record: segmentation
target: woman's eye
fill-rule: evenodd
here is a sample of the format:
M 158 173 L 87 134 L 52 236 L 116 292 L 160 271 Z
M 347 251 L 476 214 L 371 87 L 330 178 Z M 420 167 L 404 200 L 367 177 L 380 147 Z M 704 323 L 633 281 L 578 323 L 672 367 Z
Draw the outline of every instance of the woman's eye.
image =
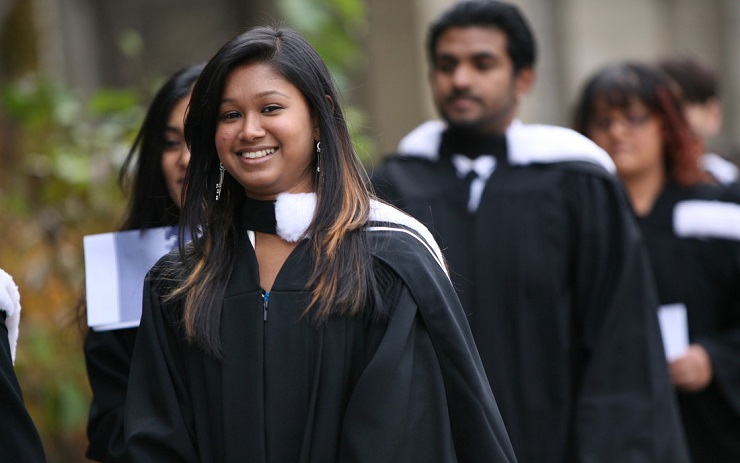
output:
M 230 112 L 225 113 L 220 117 L 224 120 L 229 120 L 238 118 L 240 116 L 238 112 L 232 111 Z
M 178 140 L 169 139 L 165 139 L 164 145 L 165 149 L 170 149 L 178 147 L 180 145 L 180 141 Z
M 282 109 L 282 107 L 278 105 L 267 105 L 263 110 L 264 113 L 271 113 L 276 111 Z

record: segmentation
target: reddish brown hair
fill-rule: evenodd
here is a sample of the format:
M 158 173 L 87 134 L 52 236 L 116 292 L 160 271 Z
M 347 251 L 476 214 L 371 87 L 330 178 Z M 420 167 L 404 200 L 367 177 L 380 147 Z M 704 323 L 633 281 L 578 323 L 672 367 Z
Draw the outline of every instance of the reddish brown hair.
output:
M 711 177 L 701 168 L 699 159 L 702 154 L 701 142 L 693 134 L 683 114 L 682 102 L 679 88 L 670 78 L 657 68 L 637 63 L 622 63 L 608 66 L 594 74 L 584 86 L 575 108 L 573 125 L 574 129 L 587 136 L 595 113 L 596 102 L 602 101 L 614 108 L 625 110 L 636 100 L 644 104 L 661 123 L 663 138 L 663 151 L 666 169 L 671 179 L 684 186 L 688 186 L 711 181 Z

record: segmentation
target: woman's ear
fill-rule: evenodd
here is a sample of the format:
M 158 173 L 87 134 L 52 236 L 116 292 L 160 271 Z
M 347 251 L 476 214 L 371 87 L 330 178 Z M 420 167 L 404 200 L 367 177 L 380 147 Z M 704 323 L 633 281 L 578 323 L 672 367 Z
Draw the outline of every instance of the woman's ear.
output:
M 314 124 L 314 138 L 317 140 L 321 139 L 320 138 L 320 133 L 319 128 L 318 119 L 319 118 L 315 117 Z M 325 95 L 327 101 L 331 109 L 332 114 L 334 113 L 335 107 L 334 102 L 330 95 Z

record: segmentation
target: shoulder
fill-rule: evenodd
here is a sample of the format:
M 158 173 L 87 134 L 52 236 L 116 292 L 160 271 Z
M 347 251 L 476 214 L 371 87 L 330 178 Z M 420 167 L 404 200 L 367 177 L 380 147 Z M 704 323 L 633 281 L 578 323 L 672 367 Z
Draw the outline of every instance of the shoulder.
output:
M 679 201 L 675 204 L 673 211 L 673 226 L 676 236 L 690 238 L 710 238 L 740 241 L 740 203 L 733 201 L 729 201 L 721 189 L 704 188 L 702 196 L 696 198 Z
M 444 258 L 440 248 L 429 230 L 417 220 L 404 212 L 379 200 L 372 200 L 371 205 L 370 220 L 364 230 L 368 235 L 373 253 L 376 257 L 380 257 L 393 267 L 393 263 L 403 264 L 413 254 L 413 258 L 426 263 L 441 270 L 446 274 L 447 270 Z
M 569 128 L 547 125 L 530 125 L 515 121 L 509 128 L 506 133 L 509 152 L 509 160 L 514 165 L 545 164 L 568 164 L 582 162 L 599 167 L 610 173 L 614 173 L 616 170 L 613 162 L 607 153 L 588 138 Z
M 152 267 L 146 275 L 145 281 L 149 283 L 151 288 L 161 295 L 167 294 L 183 283 L 187 277 L 186 272 L 186 266 L 177 247 L 160 258 Z M 189 243 L 186 248 L 193 245 Z
M 703 155 L 701 159 L 702 167 L 707 171 L 722 184 L 730 184 L 738 181 L 740 174 L 740 169 L 733 163 L 714 153 L 708 152 Z
M 506 132 L 509 162 L 514 165 L 549 164 L 584 162 L 598 166 L 610 173 L 616 172 L 614 164 L 608 154 L 588 138 L 571 129 L 552 125 L 526 124 L 516 120 L 509 127 Z M 434 161 L 438 160 L 438 153 L 442 134 L 446 128 L 446 123 L 438 120 L 430 120 L 421 124 L 402 138 L 398 146 L 398 153 L 401 159 L 410 158 Z
M 432 160 L 436 160 L 438 157 L 439 146 L 441 141 L 442 134 L 446 128 L 446 124 L 438 120 L 431 120 L 423 123 L 415 128 L 401 139 L 398 146 L 398 154 L 402 156 L 408 156 Z

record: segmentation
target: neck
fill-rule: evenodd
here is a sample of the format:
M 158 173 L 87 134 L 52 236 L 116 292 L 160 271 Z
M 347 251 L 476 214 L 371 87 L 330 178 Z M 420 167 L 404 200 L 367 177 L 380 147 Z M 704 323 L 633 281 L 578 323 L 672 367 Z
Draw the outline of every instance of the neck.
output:
M 662 167 L 656 172 L 652 172 L 621 178 L 624 184 L 634 210 L 637 215 L 641 217 L 646 215 L 651 211 L 654 204 L 664 187 L 667 180 L 667 174 Z

